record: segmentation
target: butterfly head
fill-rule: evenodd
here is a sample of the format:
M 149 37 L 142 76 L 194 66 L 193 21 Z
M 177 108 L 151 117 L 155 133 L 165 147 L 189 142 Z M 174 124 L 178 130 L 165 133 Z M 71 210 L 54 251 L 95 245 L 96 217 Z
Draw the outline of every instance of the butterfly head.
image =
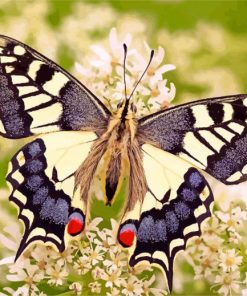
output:
M 117 104 L 117 114 L 119 114 L 121 118 L 125 118 L 127 117 L 131 118 L 135 117 L 135 112 L 136 114 L 137 109 L 133 102 L 130 103 L 130 100 L 134 93 L 137 87 L 140 83 L 142 79 L 147 71 L 152 61 L 154 54 L 154 50 L 151 50 L 150 57 L 149 61 L 141 76 L 138 80 L 131 93 L 128 97 L 127 95 L 126 76 L 126 64 L 127 50 L 127 46 L 124 42 L 123 46 L 124 50 L 124 60 L 123 64 L 124 76 L 125 98 Z

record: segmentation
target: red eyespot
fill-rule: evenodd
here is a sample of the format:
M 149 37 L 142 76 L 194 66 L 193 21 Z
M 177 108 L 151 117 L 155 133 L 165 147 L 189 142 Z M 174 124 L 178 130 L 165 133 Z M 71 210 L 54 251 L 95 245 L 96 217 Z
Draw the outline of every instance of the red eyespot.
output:
M 132 246 L 135 238 L 136 233 L 136 229 L 134 225 L 132 224 L 127 224 L 123 226 L 123 227 L 120 231 L 118 237 L 118 239 L 121 245 L 125 247 L 129 247 Z
M 73 236 L 77 235 L 83 231 L 84 227 L 84 220 L 81 214 L 77 213 L 73 213 L 69 218 L 68 226 L 67 227 L 67 231 L 69 234 Z

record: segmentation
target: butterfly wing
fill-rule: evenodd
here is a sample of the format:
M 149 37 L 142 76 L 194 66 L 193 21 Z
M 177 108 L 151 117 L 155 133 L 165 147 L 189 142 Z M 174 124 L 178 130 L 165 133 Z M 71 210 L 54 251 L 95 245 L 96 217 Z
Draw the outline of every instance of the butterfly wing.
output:
M 13 158 L 10 164 L 7 180 L 12 190 L 10 197 L 10 201 L 14 202 L 19 211 L 19 217 L 24 223 L 24 234 L 15 258 L 18 258 L 29 245 L 34 242 L 41 241 L 54 246 L 62 253 L 71 237 L 68 233 L 75 235 L 80 232 L 85 224 L 85 206 L 79 196 L 74 195 L 74 173 L 87 156 L 93 142 L 97 137 L 95 133 L 91 132 L 65 132 L 52 133 L 40 136 L 33 141 L 22 148 Z M 81 225 L 81 229 L 77 228 Z M 73 228 L 68 230 L 68 227 Z
M 136 211 L 134 217 L 133 213 L 121 224 L 118 234 L 119 242 L 125 236 L 125 242 L 127 236 L 134 232 L 136 236 L 136 243 L 132 249 L 132 253 L 129 263 L 132 266 L 144 261 L 160 266 L 165 273 L 168 283 L 169 290 L 172 291 L 173 269 L 173 264 L 176 254 L 180 251 L 185 249 L 187 241 L 192 237 L 201 235 L 201 224 L 206 218 L 210 216 L 210 206 L 213 200 L 213 196 L 210 188 L 205 178 L 201 175 L 199 171 L 180 158 L 148 144 L 142 145 L 143 155 L 143 164 L 147 182 L 148 188 L 143 204 L 140 209 L 140 212 Z M 121 243 L 124 247 L 128 246 Z
M 155 113 L 139 120 L 139 125 L 138 132 L 140 141 L 153 144 L 188 161 L 194 165 L 204 170 L 217 179 L 226 184 L 235 184 L 247 180 L 247 130 L 246 126 L 247 114 L 247 95 L 236 95 L 224 97 L 207 99 L 182 105 Z
M 28 46 L 17 41 L 11 38 L 0 35 L 0 134 L 5 137 L 10 138 L 20 138 L 30 136 L 30 135 L 62 130 L 88 130 L 95 131 L 99 133 L 107 123 L 110 113 L 106 107 L 83 85 L 59 66 Z

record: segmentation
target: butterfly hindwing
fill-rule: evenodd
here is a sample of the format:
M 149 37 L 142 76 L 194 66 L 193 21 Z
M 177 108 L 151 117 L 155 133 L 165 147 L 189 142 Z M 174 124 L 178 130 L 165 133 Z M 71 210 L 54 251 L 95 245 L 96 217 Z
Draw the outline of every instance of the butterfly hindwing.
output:
M 30 135 L 62 130 L 91 130 L 100 133 L 101 130 L 107 123 L 110 113 L 106 107 L 82 84 L 60 67 L 28 46 L 17 41 L 11 38 L 0 35 L 0 134 L 5 137 L 10 138 L 20 138 L 30 136 Z
M 66 233 L 66 227 L 71 215 L 80 217 L 85 220 L 85 206 L 80 198 L 74 195 L 74 175 L 79 166 L 87 156 L 90 150 L 93 141 L 97 139 L 96 133 L 90 132 L 68 132 L 51 133 L 39 137 L 22 148 L 13 158 L 10 164 L 7 180 L 12 188 L 10 200 L 16 204 L 19 210 L 19 217 L 24 223 L 25 228 L 23 238 L 17 252 L 16 259 L 32 242 L 41 241 L 51 244 L 57 248 L 60 252 L 64 250 L 70 237 Z
M 225 97 L 215 98 L 198 101 L 182 105 L 158 112 L 143 118 L 139 120 L 139 137 L 145 142 L 153 143 L 164 150 L 179 156 L 207 172 L 225 184 L 235 184 L 247 180 L 247 95 L 235 95 Z
M 136 244 L 132 250 L 132 254 L 130 258 L 130 265 L 133 266 L 143 261 L 148 261 L 149 263 L 159 265 L 165 273 L 170 291 L 172 290 L 173 267 L 174 258 L 179 251 L 185 249 L 188 238 L 201 235 L 201 223 L 210 216 L 210 206 L 213 200 L 211 189 L 205 179 L 198 170 L 185 161 L 169 153 L 148 144 L 142 145 L 143 155 L 143 162 L 148 188 L 143 204 L 141 208 L 140 217 L 138 217 L 127 220 L 120 226 L 119 233 L 122 233 L 127 228 L 134 229 L 136 236 Z

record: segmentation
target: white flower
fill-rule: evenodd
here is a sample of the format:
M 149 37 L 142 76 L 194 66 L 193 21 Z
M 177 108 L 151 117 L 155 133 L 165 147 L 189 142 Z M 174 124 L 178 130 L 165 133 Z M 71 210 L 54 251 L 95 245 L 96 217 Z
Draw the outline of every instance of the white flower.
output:
M 222 247 L 222 245 L 224 241 L 223 239 L 216 235 L 209 235 L 205 234 L 203 237 L 203 239 L 205 243 L 205 246 L 204 244 L 199 247 L 200 250 L 202 250 L 204 256 L 205 254 L 205 256 L 217 254 Z
M 217 292 L 224 295 L 232 295 L 232 292 L 239 293 L 240 284 L 239 286 L 240 280 L 240 272 L 238 271 L 233 271 L 235 272 L 225 273 L 224 273 L 220 275 L 216 275 L 215 281 L 216 285 L 213 286 L 217 286 L 219 285 L 221 286 L 219 290 Z
M 110 257 L 110 259 L 105 259 L 103 262 L 104 266 L 105 266 L 110 270 L 114 270 L 121 269 L 127 265 L 127 257 L 125 253 L 120 250 L 120 252 L 115 253 L 115 247 L 113 250 L 112 248 L 108 250 L 108 254 Z
M 155 283 L 155 275 L 153 275 L 149 280 L 143 281 L 143 287 L 144 295 L 149 296 L 150 294 L 156 296 L 163 296 L 168 294 L 167 291 L 166 291 L 163 289 L 155 288 L 151 286 Z
M 23 289 L 29 291 L 36 291 L 38 290 L 37 285 L 37 283 L 41 281 L 44 277 L 43 273 L 40 272 L 39 267 L 35 265 L 31 265 L 28 260 L 23 260 L 18 266 L 18 262 L 12 266 L 10 268 L 10 272 L 14 274 L 9 274 L 6 276 L 7 280 L 17 282 L 25 282 L 25 285 L 22 286 Z
M 59 264 L 56 264 L 48 266 L 46 270 L 46 274 L 47 274 L 49 279 L 48 282 L 49 284 L 58 286 L 63 284 L 63 283 L 65 279 L 68 275 L 68 272 L 65 267 L 63 267 Z
M 103 279 L 106 275 L 105 271 L 103 271 L 105 270 L 97 266 L 92 270 L 92 275 L 94 279 L 95 280 L 99 279 Z
M 149 80 L 152 85 L 153 85 L 159 81 L 163 80 L 163 74 L 169 71 L 176 69 L 175 65 L 167 64 L 162 65 L 164 59 L 165 53 L 164 49 L 160 46 L 159 46 L 157 51 L 155 51 L 152 61 L 147 71 L 147 76 L 143 79 L 145 80 Z M 134 70 L 140 73 L 144 70 L 147 65 L 147 60 L 145 59 L 139 54 L 138 57 L 139 63 L 134 67 Z M 147 52 L 150 56 L 151 50 L 151 49 L 145 41 L 144 45 Z
M 234 208 L 231 208 L 229 204 L 227 211 L 223 212 L 221 211 L 217 211 L 216 214 L 220 220 L 224 222 L 226 224 L 229 231 L 234 231 L 237 229 L 242 225 L 243 221 L 247 219 L 247 215 L 246 211 L 244 211 L 238 206 Z
M 243 259 L 242 256 L 237 256 L 235 249 L 229 249 L 224 252 L 222 250 L 219 255 L 220 264 L 219 264 L 222 268 L 224 272 L 235 271 L 237 270 L 239 265 L 241 264 Z
M 132 275 L 124 281 L 123 280 L 122 286 L 124 287 L 121 292 L 125 295 L 128 296 L 138 296 L 142 294 L 143 292 L 143 283 L 136 277 Z
M 81 295 L 82 290 L 82 286 L 81 283 L 75 282 L 73 283 L 69 286 L 70 291 L 71 289 L 75 295 Z
M 124 50 L 123 49 L 123 43 L 124 43 L 128 46 L 129 46 L 131 39 L 131 35 L 127 34 L 123 40 L 123 41 L 118 40 L 117 32 L 115 28 L 113 28 L 110 32 L 109 39 L 110 49 L 110 53 L 103 48 L 103 47 L 96 45 L 91 46 L 91 48 L 96 55 L 97 55 L 97 59 L 92 59 L 91 61 L 91 65 L 100 69 L 102 75 L 107 73 L 111 74 L 113 69 L 119 64 L 123 63 Z M 131 54 L 131 51 L 129 51 L 128 54 Z
M 151 97 L 148 99 L 148 103 L 152 106 L 152 111 L 154 111 L 156 109 L 163 107 L 169 107 L 170 101 L 174 99 L 176 91 L 175 87 L 173 83 L 170 83 L 170 88 L 167 87 L 167 80 L 159 80 L 156 85 L 152 86 L 152 84 L 150 84 L 151 89 L 150 92 Z
M 89 283 L 88 287 L 90 288 L 91 292 L 99 294 L 101 291 L 101 284 L 98 282 L 97 281 Z
M 71 244 L 69 244 L 67 248 L 62 252 L 54 252 L 54 254 L 53 258 L 56 262 L 58 264 L 62 266 L 68 263 L 72 263 L 74 255 L 73 254 L 74 250 L 74 246 Z
M 195 255 L 195 259 L 197 259 L 199 263 L 199 266 L 194 266 L 195 274 L 196 274 L 194 278 L 197 279 L 201 279 L 204 277 L 209 278 L 207 277 L 211 276 L 213 271 L 217 269 L 218 265 L 217 258 L 218 260 L 218 256 L 215 254 L 209 253 L 205 255 L 201 255 L 197 257 Z
M 89 260 L 91 260 L 91 264 L 94 265 L 98 264 L 100 262 L 98 261 L 103 261 L 104 259 L 103 255 L 105 254 L 105 249 L 100 246 L 99 247 L 97 244 L 95 248 L 89 247 L 85 251 L 85 252 L 87 255 Z
M 99 231 L 99 227 L 98 226 L 103 220 L 103 218 L 101 217 L 97 217 L 95 218 L 91 221 L 89 225 L 87 225 L 87 231 L 90 232 L 94 231 L 97 232 Z
M 120 269 L 116 270 L 108 270 L 102 278 L 105 282 L 106 280 L 105 286 L 106 288 L 111 287 L 109 288 L 113 288 L 113 285 L 115 285 L 119 288 L 123 281 L 123 278 L 121 276 L 122 270 Z
M 107 291 L 106 296 L 119 296 L 120 295 L 120 291 L 115 287 L 113 287 L 110 292 L 108 292 Z
M 94 243 L 99 246 L 100 246 L 106 251 L 108 251 L 109 247 L 115 245 L 116 243 L 116 239 L 106 233 L 103 228 L 103 230 L 97 231 L 97 236 L 94 240 Z
M 84 255 L 85 256 L 82 256 L 75 262 L 73 266 L 75 270 L 76 270 L 79 275 L 83 275 L 87 273 L 91 268 L 92 267 L 91 262 L 88 257 Z
M 90 242 L 93 242 L 96 236 L 96 234 L 99 230 L 99 229 L 98 225 L 102 222 L 103 218 L 99 217 L 98 217 L 96 218 L 95 218 L 91 221 L 89 225 L 87 225 L 86 231 L 86 235 Z M 82 252 L 83 254 L 83 249 L 81 250 Z

